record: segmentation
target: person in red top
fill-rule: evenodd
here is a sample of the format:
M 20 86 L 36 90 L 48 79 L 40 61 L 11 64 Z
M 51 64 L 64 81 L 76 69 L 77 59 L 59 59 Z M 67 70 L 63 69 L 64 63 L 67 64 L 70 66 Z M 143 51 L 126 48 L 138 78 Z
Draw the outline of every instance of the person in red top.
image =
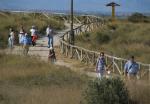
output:
M 37 34 L 37 30 L 35 26 L 31 26 L 33 27 L 30 29 L 32 40 L 32 45 L 35 46 L 36 45 L 36 41 L 38 37 Z
M 36 45 L 36 41 L 38 37 L 36 37 L 38 36 L 34 34 L 32 37 L 32 45 L 35 46 Z

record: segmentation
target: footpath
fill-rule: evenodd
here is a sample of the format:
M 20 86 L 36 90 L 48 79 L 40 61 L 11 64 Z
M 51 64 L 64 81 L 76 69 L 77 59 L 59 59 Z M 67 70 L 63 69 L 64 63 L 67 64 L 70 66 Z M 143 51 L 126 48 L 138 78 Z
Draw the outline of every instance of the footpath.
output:
M 65 32 L 69 31 L 69 26 L 70 25 L 66 24 L 67 29 L 57 32 L 54 36 L 54 47 L 56 55 L 57 60 L 55 64 L 60 66 L 64 66 L 71 69 L 71 70 L 81 73 L 85 73 L 92 77 L 95 77 L 96 75 L 96 73 L 94 71 L 94 66 L 87 65 L 83 63 L 78 62 L 77 60 L 71 59 L 70 59 L 62 54 L 61 53 L 59 48 L 60 44 L 60 36 L 62 36 Z M 48 49 L 47 45 L 48 47 L 48 38 L 46 36 L 42 36 L 44 37 L 39 38 L 36 43 L 37 43 L 37 45 L 33 47 L 34 46 L 30 46 L 29 50 L 28 55 L 36 57 L 38 57 L 43 61 L 48 62 L 49 47 Z M 15 47 L 11 53 L 14 54 L 24 55 L 22 53 L 22 48 L 19 46 L 15 46 Z M 6 54 L 7 53 L 11 51 L 8 49 L 5 50 Z M 94 72 L 91 72 L 92 71 Z

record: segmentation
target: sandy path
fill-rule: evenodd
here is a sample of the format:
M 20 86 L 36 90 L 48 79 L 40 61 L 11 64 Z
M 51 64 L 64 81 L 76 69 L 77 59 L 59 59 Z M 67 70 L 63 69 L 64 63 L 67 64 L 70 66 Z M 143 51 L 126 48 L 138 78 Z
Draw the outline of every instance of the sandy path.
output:
M 85 70 L 90 70 L 94 68 L 93 66 L 88 66 L 77 61 L 72 59 L 70 59 L 66 57 L 60 53 L 59 44 L 60 44 L 59 39 L 60 41 L 60 36 L 62 36 L 65 32 L 69 30 L 69 24 L 66 24 L 67 29 L 57 32 L 58 33 L 54 35 L 54 47 L 56 54 L 56 56 L 57 60 L 55 64 L 58 65 L 67 67 L 75 71 L 78 71 L 82 73 L 85 73 Z M 36 43 L 38 44 L 35 47 L 31 46 L 30 46 L 29 50 L 28 55 L 31 55 L 36 57 L 40 57 L 41 59 L 42 60 L 48 62 L 49 47 L 48 49 L 47 45 L 48 47 L 48 38 L 46 36 L 42 36 L 44 37 L 38 39 Z M 22 55 L 22 51 L 21 47 L 17 46 L 15 46 L 15 47 L 11 53 L 14 54 L 18 54 Z M 88 73 L 89 76 L 96 76 L 95 73 L 90 73 L 92 72 Z M 5 50 L 6 53 L 10 52 L 9 51 L 9 49 Z M 75 27 L 79 26 L 80 25 L 76 25 Z

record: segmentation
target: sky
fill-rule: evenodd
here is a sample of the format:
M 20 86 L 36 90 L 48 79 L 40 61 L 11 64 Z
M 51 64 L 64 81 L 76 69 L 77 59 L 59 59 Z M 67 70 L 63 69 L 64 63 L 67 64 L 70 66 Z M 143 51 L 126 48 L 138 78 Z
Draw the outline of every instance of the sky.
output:
M 78 11 L 91 11 L 106 12 L 110 12 L 112 8 L 104 6 L 106 5 L 106 4 L 113 1 L 121 5 L 120 7 L 117 7 L 116 11 L 119 12 L 141 12 L 150 13 L 150 0 L 74 0 L 74 9 Z M 37 9 L 56 10 L 69 10 L 70 8 L 70 1 L 72 0 L 0 0 L 0 9 Z

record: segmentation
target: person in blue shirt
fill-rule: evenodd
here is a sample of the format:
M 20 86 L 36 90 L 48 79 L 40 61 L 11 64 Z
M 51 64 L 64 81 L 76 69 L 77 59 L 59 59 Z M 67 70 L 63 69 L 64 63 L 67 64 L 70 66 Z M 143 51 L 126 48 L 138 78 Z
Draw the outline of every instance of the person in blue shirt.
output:
M 21 38 L 23 38 L 23 54 L 26 55 L 28 54 L 29 49 L 29 45 L 33 44 L 32 43 L 31 36 L 29 36 L 26 32 L 25 35 Z
M 96 66 L 96 70 L 98 77 L 98 78 L 102 79 L 103 76 L 105 71 L 106 66 L 106 62 L 104 56 L 104 52 L 101 52 L 99 58 L 97 60 Z
M 129 79 L 131 79 L 135 78 L 139 70 L 139 64 L 135 62 L 134 57 L 135 56 L 131 56 L 129 61 L 126 62 L 124 68 L 124 72 L 126 77 L 127 75 Z

